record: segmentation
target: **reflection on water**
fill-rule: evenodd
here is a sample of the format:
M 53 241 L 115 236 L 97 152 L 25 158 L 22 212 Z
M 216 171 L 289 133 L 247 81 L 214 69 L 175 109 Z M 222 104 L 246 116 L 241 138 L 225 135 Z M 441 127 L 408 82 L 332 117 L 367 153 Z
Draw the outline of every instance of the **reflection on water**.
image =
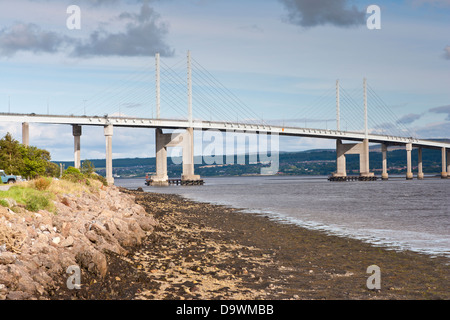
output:
M 175 193 L 196 201 L 208 202 L 242 208 L 247 208 L 249 212 L 265 213 L 278 220 L 332 233 L 362 239 L 369 242 L 398 249 L 408 249 L 434 255 L 444 255 L 450 258 L 450 180 L 432 179 L 406 181 L 404 177 L 387 181 L 334 183 L 327 181 L 325 177 L 288 177 L 257 176 L 249 177 L 205 178 L 205 186 L 196 186 L 146 187 L 141 179 L 116 179 L 116 185 L 131 188 L 142 187 L 145 191 L 161 193 Z

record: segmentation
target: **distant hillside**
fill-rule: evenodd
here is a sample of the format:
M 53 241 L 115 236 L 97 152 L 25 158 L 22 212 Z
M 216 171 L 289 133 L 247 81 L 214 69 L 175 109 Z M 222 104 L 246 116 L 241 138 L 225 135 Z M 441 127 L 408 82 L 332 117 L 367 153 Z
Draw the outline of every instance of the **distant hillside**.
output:
M 336 150 L 319 149 L 300 152 L 283 152 L 279 154 L 279 169 L 278 174 L 283 175 L 329 175 L 336 170 Z M 195 158 L 196 163 L 201 162 L 195 165 L 196 173 L 202 176 L 229 176 L 252 175 L 259 174 L 263 166 L 269 165 L 250 161 L 254 160 L 251 156 L 245 155 L 245 164 L 226 164 L 226 159 L 223 157 L 223 164 L 206 164 L 200 156 Z M 125 158 L 125 159 L 113 159 L 113 171 L 116 176 L 125 177 L 144 177 L 147 173 L 151 174 L 155 172 L 155 158 Z M 389 173 L 393 174 L 406 172 L 406 151 L 402 149 L 390 150 L 395 148 L 390 148 L 388 152 L 388 163 Z M 438 150 L 423 149 L 423 169 L 425 173 L 440 173 L 441 169 L 441 152 Z M 372 171 L 379 175 L 381 174 L 382 158 L 381 152 L 375 149 L 370 151 L 370 167 Z M 347 155 L 347 169 L 350 174 L 359 172 L 359 155 Z M 168 158 L 168 173 L 170 177 L 176 177 L 181 175 L 182 170 L 181 165 L 176 165 Z M 91 161 L 99 174 L 105 175 L 105 159 L 92 159 Z M 417 167 L 418 159 L 418 152 L 415 148 L 412 152 L 412 164 L 414 170 Z M 54 162 L 58 164 L 61 163 L 66 167 L 75 165 L 73 162 Z M 235 157 L 233 163 L 237 163 L 237 157 Z

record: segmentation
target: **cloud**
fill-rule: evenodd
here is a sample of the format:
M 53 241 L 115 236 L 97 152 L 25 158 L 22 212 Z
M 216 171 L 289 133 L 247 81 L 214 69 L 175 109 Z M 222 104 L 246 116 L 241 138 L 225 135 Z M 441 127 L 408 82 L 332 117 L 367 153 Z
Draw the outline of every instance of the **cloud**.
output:
M 151 8 L 148 4 L 144 3 L 140 8 L 139 13 L 125 12 L 116 17 L 113 22 L 126 22 L 123 30 L 113 33 L 102 27 L 106 21 L 100 21 L 97 29 L 89 35 L 87 39 L 79 39 L 64 35 L 63 33 L 43 30 L 35 24 L 18 22 L 11 26 L 0 30 L 0 56 L 12 57 L 19 52 L 46 53 L 53 54 L 63 52 L 69 53 L 71 57 L 83 58 L 99 56 L 153 56 L 156 52 L 164 56 L 173 56 L 174 52 L 166 43 L 164 39 L 168 32 L 168 27 L 166 23 L 160 21 L 160 15 Z M 95 1 L 90 0 L 90 4 L 98 6 L 108 2 L 99 0 Z
M 168 31 L 166 23 L 159 23 L 159 15 L 150 7 L 144 3 L 139 14 L 125 12 L 119 15 L 119 20 L 130 20 L 127 24 L 125 32 L 113 33 L 109 33 L 102 28 L 92 33 L 87 41 L 82 42 L 78 42 L 73 51 L 72 56 L 80 57 L 103 56 L 150 56 L 159 53 L 163 56 L 172 56 L 175 52 L 165 43 L 164 38 Z
M 23 23 L 16 23 L 9 28 L 5 28 L 0 31 L 0 54 L 4 56 L 11 57 L 20 51 L 30 51 L 36 53 L 55 53 L 61 49 L 67 42 L 68 38 L 55 32 L 41 30 L 39 26 L 31 23 L 27 24 Z
M 410 0 L 409 3 L 410 1 L 413 5 L 414 6 L 419 6 L 426 5 L 424 4 L 440 7 L 450 6 L 450 0 Z
M 450 136 L 450 122 L 446 121 L 448 122 L 441 122 L 431 123 L 426 125 L 422 127 L 416 128 L 415 131 L 416 132 L 418 137 L 426 139 L 435 138 L 440 138 L 438 139 L 447 138 Z
M 397 124 L 402 124 L 407 125 L 412 123 L 417 120 L 418 120 L 423 116 L 419 114 L 408 114 L 400 118 L 397 122 Z
M 450 105 L 446 105 L 446 106 L 437 107 L 429 109 L 429 112 L 441 114 L 447 114 L 447 116 L 446 120 L 449 121 L 450 121 Z
M 348 7 L 347 4 L 347 0 L 278 0 L 283 3 L 288 11 L 288 22 L 304 27 L 311 27 L 328 24 L 340 27 L 345 27 L 356 26 L 364 24 L 366 12 L 358 10 L 356 6 Z
M 444 49 L 444 58 L 448 60 L 450 60 L 450 46 L 446 46 Z

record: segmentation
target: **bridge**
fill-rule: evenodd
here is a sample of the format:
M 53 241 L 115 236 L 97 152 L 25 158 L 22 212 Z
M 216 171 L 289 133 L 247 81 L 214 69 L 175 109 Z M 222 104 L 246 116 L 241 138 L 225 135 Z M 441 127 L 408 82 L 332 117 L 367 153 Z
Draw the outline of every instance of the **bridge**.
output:
M 346 162 L 346 155 L 353 154 L 358 154 L 360 158 L 360 178 L 369 179 L 374 176 L 369 167 L 369 143 L 381 144 L 382 158 L 382 180 L 388 180 L 387 153 L 388 147 L 393 146 L 406 148 L 407 166 L 406 180 L 413 180 L 411 153 L 413 148 L 418 148 L 418 166 L 417 179 L 423 179 L 422 149 L 440 149 L 442 154 L 442 167 L 441 178 L 447 178 L 450 173 L 450 143 L 419 139 L 411 136 L 393 135 L 386 132 L 375 132 L 369 130 L 367 82 L 363 81 L 364 96 L 362 109 L 364 113 L 364 127 L 362 131 L 341 130 L 341 96 L 348 104 L 357 105 L 346 93 L 342 94 L 339 81 L 336 82 L 335 106 L 336 116 L 336 125 L 335 129 L 277 125 L 272 124 L 262 120 L 241 121 L 237 120 L 217 121 L 198 119 L 193 119 L 192 60 L 188 51 L 187 60 L 187 119 L 166 119 L 161 117 L 161 65 L 159 54 L 156 55 L 155 72 L 155 95 L 156 117 L 105 116 L 32 114 L 10 113 L 0 113 L 0 121 L 22 123 L 22 144 L 29 145 L 30 123 L 54 124 L 71 125 L 74 138 L 74 161 L 76 169 L 81 167 L 81 138 L 83 126 L 103 126 L 106 143 L 106 178 L 109 184 L 114 184 L 112 161 L 112 140 L 115 127 L 124 127 L 154 129 L 156 133 L 156 174 L 150 178 L 153 185 L 169 185 L 169 179 L 167 173 L 167 147 L 181 147 L 183 168 L 181 180 L 190 181 L 200 180 L 200 176 L 196 175 L 194 171 L 194 130 L 258 134 L 259 135 L 305 137 L 336 140 L 337 167 L 332 176 L 338 180 L 347 177 Z M 182 130 L 182 133 L 164 133 L 164 130 Z M 170 74 L 172 70 L 170 66 L 165 73 Z M 175 95 L 179 94 L 172 90 L 170 94 Z M 238 109 L 246 111 L 240 104 Z M 220 112 L 216 107 L 215 112 Z

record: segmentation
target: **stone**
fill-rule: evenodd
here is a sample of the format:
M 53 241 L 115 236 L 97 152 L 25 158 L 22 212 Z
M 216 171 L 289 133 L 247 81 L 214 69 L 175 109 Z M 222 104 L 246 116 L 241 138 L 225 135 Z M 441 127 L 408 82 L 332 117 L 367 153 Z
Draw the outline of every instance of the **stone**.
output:
M 106 257 L 102 253 L 95 249 L 87 247 L 85 251 L 79 252 L 76 256 L 76 260 L 79 265 L 84 268 L 91 272 L 95 273 L 103 277 L 106 275 L 107 269 L 107 262 Z
M 61 231 L 61 235 L 66 238 L 69 236 L 71 228 L 71 223 L 69 222 L 65 222 L 62 224 Z
M 28 293 L 27 293 L 20 291 L 10 291 L 6 297 L 7 300 L 24 300 L 29 299 L 31 295 Z
M 72 236 L 68 236 L 67 238 L 61 241 L 60 246 L 63 247 L 69 247 L 73 246 L 74 242 L 74 238 Z
M 1 253 L 0 254 L 0 265 L 6 265 L 14 263 L 17 257 L 16 256 L 16 255 L 10 252 L 3 252 Z
M 136 220 L 142 230 L 148 232 L 152 232 L 154 229 L 158 224 L 156 220 L 153 217 L 149 216 L 140 216 L 136 218 Z

